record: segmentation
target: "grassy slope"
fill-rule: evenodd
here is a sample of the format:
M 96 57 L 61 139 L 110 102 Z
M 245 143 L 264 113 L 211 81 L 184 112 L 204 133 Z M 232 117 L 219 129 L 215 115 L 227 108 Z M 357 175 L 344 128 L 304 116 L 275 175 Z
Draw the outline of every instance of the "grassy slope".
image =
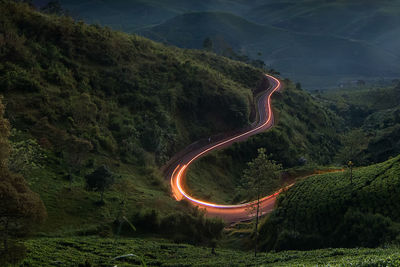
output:
M 267 153 L 272 154 L 273 158 L 287 168 L 299 165 L 299 159 L 303 157 L 307 160 L 307 165 L 312 169 L 313 165 L 331 164 L 339 145 L 338 134 L 343 126 L 339 118 L 304 91 L 296 89 L 292 83 L 285 83 L 283 91 L 275 94 L 272 99 L 272 103 L 275 114 L 275 126 L 266 132 L 252 137 L 244 142 L 236 144 L 222 151 L 218 151 L 195 162 L 188 172 L 188 187 L 195 196 L 226 203 L 240 200 L 244 196 L 237 195 L 237 188 L 240 184 L 241 176 L 247 162 L 256 157 L 257 149 L 263 147 L 267 149 Z
M 30 163 L 40 164 L 41 168 L 25 173 L 32 188 L 40 194 L 48 208 L 49 218 L 41 230 L 45 232 L 74 231 L 85 231 L 114 220 L 125 194 L 116 188 L 105 194 L 107 205 L 99 207 L 94 204 L 99 194 L 85 191 L 83 176 L 102 164 L 107 164 L 116 175 L 116 185 L 129 191 L 126 202 L 127 210 L 131 213 L 144 207 L 160 209 L 163 213 L 177 209 L 177 203 L 171 199 L 157 168 L 178 150 L 201 137 L 247 125 L 252 104 L 252 90 L 256 89 L 262 75 L 260 71 L 246 65 L 203 52 L 169 48 L 146 39 L 76 22 L 69 18 L 44 15 L 34 11 L 24 5 L 1 0 L 0 7 L 1 31 L 8 33 L 1 36 L 0 93 L 4 94 L 7 107 L 7 116 L 18 132 L 13 138 L 14 142 L 32 139 L 40 144 L 39 152 L 47 155 L 47 159 L 32 158 Z M 93 150 L 80 152 L 80 142 L 91 142 Z M 66 178 L 71 169 L 73 178 L 72 191 Z
M 373 162 L 381 162 L 400 153 L 400 144 L 398 138 L 400 131 L 400 111 L 399 107 L 400 101 L 400 85 L 395 86 L 383 87 L 366 87 L 350 88 L 326 91 L 318 96 L 333 110 L 345 119 L 346 124 L 352 127 L 361 127 L 369 138 L 368 148 L 364 152 L 368 161 Z
M 54 266 L 55 262 L 67 263 L 71 265 L 77 265 L 86 261 L 95 265 L 101 265 L 136 266 L 141 264 L 139 257 L 129 257 L 123 260 L 112 260 L 114 257 L 131 253 L 143 258 L 147 265 L 168 266 L 254 266 L 317 266 L 372 266 L 398 266 L 400 263 L 399 248 L 377 249 L 327 249 L 304 252 L 300 251 L 293 251 L 273 253 L 260 253 L 255 260 L 253 253 L 223 249 L 216 249 L 218 255 L 211 255 L 210 248 L 202 247 L 195 247 L 190 245 L 169 243 L 168 241 L 156 239 L 152 240 L 138 239 L 101 239 L 93 237 L 87 238 L 46 238 L 30 240 L 26 242 L 28 249 L 28 255 L 25 260 L 25 264 L 36 266 Z
M 297 183 L 279 198 L 277 208 L 267 219 L 261 227 L 261 238 L 264 248 L 281 250 L 299 248 L 306 249 L 322 247 L 371 246 L 393 242 L 400 233 L 399 223 L 400 219 L 399 193 L 400 183 L 400 156 L 379 164 L 357 169 L 354 172 L 353 185 L 350 184 L 349 173 L 333 173 L 314 176 Z
M 138 0 L 132 1 L 95 2 L 89 1 L 63 0 L 62 4 L 79 18 L 91 23 L 98 23 L 129 32 L 141 32 L 155 40 L 190 48 L 200 47 L 204 39 L 209 36 L 214 37 L 225 46 L 229 44 L 254 58 L 265 60 L 267 64 L 279 69 L 288 76 L 305 84 L 308 88 L 329 87 L 336 85 L 338 79 L 349 80 L 364 78 L 395 77 L 399 75 L 396 66 L 399 62 L 397 48 L 400 42 L 399 33 L 398 4 L 392 1 L 320 1 L 311 0 L 301 1 L 225 1 L 161 1 L 157 0 L 147 1 Z M 203 28 L 209 24 L 196 25 L 197 16 L 188 21 L 188 12 L 205 12 L 212 26 L 205 32 Z M 220 12 L 228 12 L 243 17 L 239 18 L 230 14 L 231 19 L 221 18 L 215 20 L 209 18 L 208 11 L 219 12 L 219 17 L 227 17 Z M 242 34 L 241 29 L 247 25 L 253 24 L 247 28 L 247 33 L 258 32 L 255 34 Z M 270 25 L 279 26 L 281 30 L 275 31 Z M 281 29 L 290 30 L 294 34 L 287 34 Z M 249 21 L 265 25 L 263 27 Z M 256 53 L 262 52 L 261 57 Z

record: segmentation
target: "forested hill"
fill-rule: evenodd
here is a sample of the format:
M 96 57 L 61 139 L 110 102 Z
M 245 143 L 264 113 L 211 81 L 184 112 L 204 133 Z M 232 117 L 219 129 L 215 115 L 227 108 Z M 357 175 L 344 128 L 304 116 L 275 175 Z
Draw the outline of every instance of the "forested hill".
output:
M 178 150 L 201 137 L 246 126 L 249 122 L 250 108 L 252 104 L 252 90 L 256 89 L 262 79 L 262 72 L 246 65 L 207 53 L 169 48 L 143 38 L 77 22 L 68 17 L 58 17 L 39 13 L 24 5 L 1 1 L 1 34 L 0 92 L 6 96 L 8 118 L 14 127 L 25 132 L 58 152 L 65 151 L 66 145 L 77 145 L 81 142 L 90 142 L 95 151 L 120 157 L 128 162 L 142 162 L 148 151 L 155 154 L 157 163 L 161 164 Z
M 263 70 L 200 50 L 186 50 L 165 46 L 135 35 L 130 35 L 94 25 L 88 25 L 65 16 L 57 16 L 40 13 L 25 4 L 8 1 L 0 1 L 0 94 L 4 95 L 5 113 L 13 128 L 11 140 L 14 150 L 11 169 L 23 173 L 34 191 L 39 193 L 46 206 L 49 216 L 43 231 L 57 231 L 66 228 L 78 231 L 102 224 L 109 225 L 115 218 L 119 201 L 129 189 L 129 197 L 125 201 L 130 217 L 136 212 L 154 209 L 164 214 L 176 209 L 177 203 L 173 200 L 158 168 L 178 151 L 198 139 L 244 127 L 254 119 L 254 92 L 259 88 L 263 78 Z M 259 147 L 267 146 L 277 157 L 282 155 L 284 165 L 296 165 L 300 156 L 315 160 L 329 161 L 337 148 L 338 142 L 335 133 L 340 120 L 318 103 L 306 92 L 285 80 L 285 90 L 274 97 L 278 127 L 274 131 L 244 145 L 236 151 L 238 166 L 242 166 Z M 97 193 L 85 190 L 85 176 L 104 164 L 116 175 L 115 185 L 105 194 L 105 205 L 99 210 L 95 205 L 99 197 Z M 314 155 L 314 148 L 305 145 L 313 142 L 313 136 L 307 133 L 307 124 L 313 125 L 313 131 L 319 133 L 318 151 L 331 151 L 325 158 Z M 307 112 L 317 115 L 318 119 L 307 118 Z M 252 151 L 243 156 L 243 151 Z

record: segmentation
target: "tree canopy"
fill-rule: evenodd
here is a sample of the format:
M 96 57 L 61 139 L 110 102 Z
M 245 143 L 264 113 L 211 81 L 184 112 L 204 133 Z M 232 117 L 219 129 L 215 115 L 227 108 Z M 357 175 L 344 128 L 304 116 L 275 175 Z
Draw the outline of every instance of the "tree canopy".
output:
M 2 260 L 7 262 L 0 262 L 1 263 L 15 263 L 15 244 L 9 244 L 9 238 L 22 237 L 28 234 L 36 224 L 40 223 L 46 218 L 46 211 L 43 203 L 38 195 L 30 190 L 25 180 L 21 175 L 17 175 L 11 172 L 8 167 L 8 161 L 10 154 L 10 145 L 8 139 L 10 135 L 10 124 L 4 117 L 5 106 L 2 103 L 2 97 L 0 97 L 0 204 L 0 232 L 2 240 L 0 252 Z

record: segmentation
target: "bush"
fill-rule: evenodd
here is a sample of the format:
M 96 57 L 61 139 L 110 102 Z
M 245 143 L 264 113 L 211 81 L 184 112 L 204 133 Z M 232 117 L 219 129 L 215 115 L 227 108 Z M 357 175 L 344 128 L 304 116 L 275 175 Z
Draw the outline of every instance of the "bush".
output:
M 27 253 L 27 252 L 26 248 L 24 244 L 13 241 L 14 242 L 9 242 L 9 247 L 7 251 L 2 250 L 1 252 L 0 250 L 0 265 L 3 266 L 13 265 L 14 266 L 18 265 L 25 257 Z
M 188 213 L 178 212 L 161 217 L 156 210 L 142 210 L 135 213 L 130 220 L 137 230 L 138 233 L 147 234 L 154 234 L 173 239 L 177 242 L 184 242 L 194 244 L 207 244 L 211 242 L 211 240 L 220 238 L 224 227 L 224 222 L 221 220 L 212 218 L 210 219 L 205 217 L 203 212 L 198 211 L 197 209 L 194 209 Z M 121 230 L 121 234 L 126 235 L 132 235 L 133 233 L 131 229 L 128 225 L 124 225 Z
M 334 246 L 356 247 L 354 246 L 371 247 L 376 247 L 382 244 L 384 244 L 393 240 L 400 234 L 400 225 L 392 221 L 391 219 L 380 214 L 363 213 L 358 210 L 349 209 L 344 216 L 343 223 L 338 226 L 333 236 L 337 237 L 331 241 Z

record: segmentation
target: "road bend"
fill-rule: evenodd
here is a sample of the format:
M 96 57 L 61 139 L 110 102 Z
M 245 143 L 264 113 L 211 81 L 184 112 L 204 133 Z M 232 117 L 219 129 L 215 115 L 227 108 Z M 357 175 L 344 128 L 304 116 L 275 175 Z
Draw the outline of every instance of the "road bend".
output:
M 191 151 L 181 156 L 175 161 L 170 169 L 169 176 L 171 184 L 172 193 L 177 201 L 185 199 L 193 205 L 206 210 L 207 216 L 214 217 L 220 217 L 229 223 L 249 220 L 254 217 L 254 212 L 250 211 L 252 206 L 253 208 L 256 201 L 241 204 L 231 205 L 224 205 L 205 201 L 195 198 L 185 191 L 185 177 L 188 167 L 196 160 L 215 150 L 227 147 L 236 142 L 244 141 L 251 136 L 264 131 L 272 127 L 274 122 L 271 104 L 271 97 L 273 93 L 281 89 L 281 82 L 275 77 L 265 74 L 269 82 L 269 86 L 258 99 L 257 104 L 258 112 L 259 116 L 258 123 L 249 130 L 213 143 L 208 144 L 200 148 Z M 276 198 L 282 190 L 280 190 L 271 195 L 263 197 L 260 202 L 260 210 L 262 215 L 269 213 L 273 210 Z

